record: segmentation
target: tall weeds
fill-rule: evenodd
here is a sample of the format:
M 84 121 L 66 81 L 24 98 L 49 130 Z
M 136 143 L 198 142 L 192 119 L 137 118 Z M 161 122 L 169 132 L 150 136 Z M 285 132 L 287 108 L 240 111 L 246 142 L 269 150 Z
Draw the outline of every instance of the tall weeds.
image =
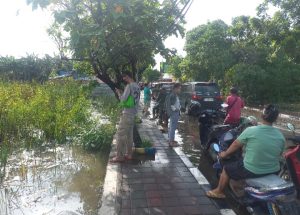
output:
M 57 144 L 64 143 L 68 140 L 74 141 L 90 150 L 98 150 L 107 151 L 110 147 L 115 129 L 115 124 L 119 117 L 120 108 L 118 106 L 118 102 L 113 95 L 104 92 L 95 99 L 91 99 L 91 91 L 95 88 L 95 84 L 83 85 L 77 82 L 70 80 L 55 82 L 48 82 L 42 85 L 37 83 L 0 82 L 0 167 L 5 163 L 12 149 L 16 148 L 38 146 L 47 143 Z M 99 112 L 103 117 L 108 118 L 109 123 L 102 124 L 92 117 L 94 112 Z
M 55 140 L 59 142 L 64 142 L 67 136 L 73 135 L 79 125 L 85 123 L 87 119 L 88 109 L 90 106 L 90 102 L 87 98 L 86 93 L 79 84 L 71 81 L 64 81 L 66 82 L 54 83 L 49 83 L 42 85 L 38 84 L 14 83 L 0 83 L 0 137 L 3 142 L 11 140 L 18 142 L 24 140 L 29 143 L 35 139 L 49 140 Z

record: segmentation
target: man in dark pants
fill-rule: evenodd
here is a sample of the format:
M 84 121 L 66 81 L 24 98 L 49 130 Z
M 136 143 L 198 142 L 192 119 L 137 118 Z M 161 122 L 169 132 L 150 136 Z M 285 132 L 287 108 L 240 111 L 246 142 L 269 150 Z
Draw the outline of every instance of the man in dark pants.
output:
M 156 99 L 156 103 L 157 103 L 155 107 L 153 107 L 153 117 L 154 119 L 157 113 L 158 113 L 159 120 L 159 124 L 162 124 L 163 120 L 163 115 L 165 110 L 164 103 L 165 105 L 165 101 L 167 94 L 166 90 L 163 86 L 163 88 L 161 88 L 157 98 Z

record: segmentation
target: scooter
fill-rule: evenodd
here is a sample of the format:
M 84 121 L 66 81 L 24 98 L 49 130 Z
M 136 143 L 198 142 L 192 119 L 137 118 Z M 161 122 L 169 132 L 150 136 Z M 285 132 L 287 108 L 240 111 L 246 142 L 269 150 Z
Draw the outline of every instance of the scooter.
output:
M 280 173 L 280 176 L 285 179 L 293 182 L 297 191 L 297 198 L 300 199 L 300 136 L 297 136 L 295 126 L 288 122 L 287 126 L 290 131 L 292 131 L 293 136 L 286 139 L 289 141 L 291 141 L 292 145 L 288 145 L 287 150 L 284 154 L 284 161 L 282 164 L 282 169 Z
M 279 175 L 270 174 L 270 175 L 258 178 L 255 178 L 238 181 L 230 180 L 230 193 L 233 198 L 241 205 L 245 206 L 250 214 L 255 215 L 296 215 L 300 214 L 300 208 L 298 203 L 295 197 L 295 187 L 293 183 L 282 179 Z M 235 159 L 224 161 L 217 157 L 217 161 L 214 165 L 214 167 L 218 172 L 222 171 L 225 162 L 233 162 Z M 213 147 L 217 154 L 223 151 L 218 144 L 214 144 Z
M 218 136 L 217 133 L 223 133 L 231 128 L 231 126 L 227 125 L 219 125 L 221 119 L 225 120 L 224 119 L 226 115 L 225 108 L 229 105 L 225 104 L 222 104 L 219 110 L 206 110 L 200 113 L 199 118 L 198 117 L 199 127 L 201 145 L 205 148 L 206 148 L 208 142 L 211 138 L 213 136 Z
M 220 117 L 218 111 L 214 110 L 204 110 L 200 115 L 198 119 L 199 125 L 200 138 L 201 144 L 202 146 L 206 146 L 207 143 L 209 139 L 209 135 L 215 130 L 218 128 L 223 128 L 228 130 L 231 127 L 227 125 L 218 125 Z
M 214 162 L 217 160 L 217 154 L 213 147 L 214 144 L 218 144 L 219 146 L 222 150 L 223 151 L 227 150 L 230 146 L 245 129 L 251 126 L 253 126 L 257 125 L 257 120 L 254 116 L 251 116 L 247 117 L 242 117 L 241 122 L 238 127 L 221 127 L 213 128 L 211 133 L 209 135 L 210 139 L 208 141 L 206 145 L 206 148 L 209 153 L 209 154 Z M 235 158 L 233 157 L 240 158 L 241 154 L 241 152 L 237 152 L 231 156 L 230 159 L 231 159 Z

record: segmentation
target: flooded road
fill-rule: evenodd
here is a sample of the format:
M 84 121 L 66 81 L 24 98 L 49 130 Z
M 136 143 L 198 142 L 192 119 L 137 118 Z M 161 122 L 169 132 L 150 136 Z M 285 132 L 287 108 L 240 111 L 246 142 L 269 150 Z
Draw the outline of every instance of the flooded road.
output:
M 107 156 L 100 154 L 92 154 L 85 151 L 79 146 L 64 145 L 55 148 L 46 146 L 35 150 L 25 150 L 17 152 L 10 156 L 5 171 L 5 176 L 2 180 L 0 186 L 0 215 L 6 215 L 71 215 L 79 214 L 92 215 L 97 214 L 100 202 L 104 177 L 106 168 Z

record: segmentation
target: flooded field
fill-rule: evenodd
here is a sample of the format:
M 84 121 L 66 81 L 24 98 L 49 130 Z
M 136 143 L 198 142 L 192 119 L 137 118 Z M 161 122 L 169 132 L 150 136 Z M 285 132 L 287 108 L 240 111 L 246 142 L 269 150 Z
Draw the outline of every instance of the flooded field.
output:
M 25 150 L 17 152 L 10 156 L 5 171 L 5 175 L 2 179 L 0 186 L 0 215 L 6 215 L 71 215 L 79 214 L 92 215 L 97 214 L 100 204 L 102 185 L 104 179 L 107 159 L 106 155 L 88 153 L 81 148 L 76 146 L 64 145 L 56 148 L 45 146 L 37 150 Z

